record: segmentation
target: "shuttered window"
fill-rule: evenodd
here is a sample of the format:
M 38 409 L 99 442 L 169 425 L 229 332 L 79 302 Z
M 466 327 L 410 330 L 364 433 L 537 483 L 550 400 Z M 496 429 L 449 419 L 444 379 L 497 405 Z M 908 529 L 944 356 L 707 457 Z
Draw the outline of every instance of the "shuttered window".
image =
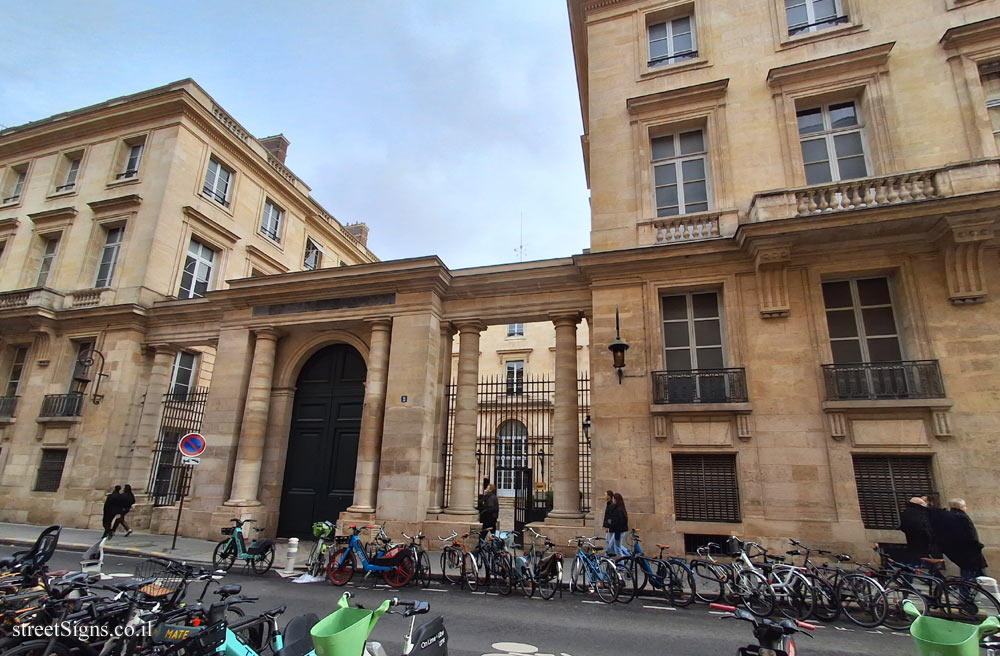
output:
M 931 470 L 931 456 L 882 456 L 854 455 L 853 460 L 861 514 L 866 529 L 896 529 L 899 525 L 899 516 L 908 499 L 914 496 L 934 494 L 935 490 Z
M 686 521 L 707 521 L 736 523 L 741 521 L 736 469 L 736 454 L 712 455 L 688 454 L 673 454 L 673 465 L 674 493 L 676 519 Z
M 67 454 L 66 449 L 43 449 L 41 461 L 38 471 L 34 491 L 53 492 L 58 490 L 61 480 Z

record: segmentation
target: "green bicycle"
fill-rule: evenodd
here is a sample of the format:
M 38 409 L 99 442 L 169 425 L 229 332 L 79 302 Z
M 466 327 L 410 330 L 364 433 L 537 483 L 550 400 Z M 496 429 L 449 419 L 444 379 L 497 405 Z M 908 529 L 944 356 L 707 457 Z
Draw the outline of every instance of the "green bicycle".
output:
M 213 554 L 213 567 L 226 571 L 232 567 L 237 559 L 245 560 L 255 574 L 261 575 L 267 572 L 273 564 L 275 555 L 275 548 L 273 540 L 266 538 L 255 540 L 250 546 L 246 547 L 243 531 L 243 525 L 257 522 L 252 519 L 242 520 L 235 518 L 230 520 L 235 526 L 221 529 L 222 534 L 228 536 L 218 543 Z M 254 527 L 257 532 L 264 530 Z

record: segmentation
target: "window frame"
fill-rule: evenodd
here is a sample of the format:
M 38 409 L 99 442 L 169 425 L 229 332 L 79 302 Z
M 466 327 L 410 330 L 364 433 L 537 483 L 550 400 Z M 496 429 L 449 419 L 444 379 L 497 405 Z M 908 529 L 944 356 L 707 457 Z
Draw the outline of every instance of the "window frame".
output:
M 196 234 L 191 234 L 189 241 L 189 246 L 185 253 L 184 261 L 178 286 L 177 299 L 204 298 L 204 294 L 196 294 L 197 275 L 199 268 L 198 264 L 206 264 L 209 270 L 208 277 L 205 281 L 205 293 L 213 290 L 213 284 L 216 277 L 216 265 L 220 263 L 221 252 L 201 238 Z M 211 251 L 214 255 L 213 259 L 206 263 L 200 256 L 200 252 L 192 256 L 191 247 L 195 243 L 204 249 Z M 191 274 L 191 286 L 187 291 L 187 295 L 181 295 L 184 290 L 184 277 L 187 271 L 189 259 L 195 259 L 195 266 Z
M 868 530 L 897 530 L 899 523 L 899 515 L 907 499 L 917 494 L 937 494 L 937 479 L 935 475 L 933 454 L 881 454 L 853 453 L 851 459 L 859 505 L 858 509 L 864 528 Z M 931 489 L 911 489 L 901 493 L 895 492 L 899 486 L 892 466 L 894 461 L 899 465 L 902 460 L 921 461 L 926 462 L 926 473 Z M 858 464 L 859 460 L 872 462 L 884 458 L 890 476 L 887 486 L 888 490 L 881 490 L 869 487 L 863 492 L 858 480 L 864 478 L 864 473 L 859 474 Z M 894 515 L 891 520 L 880 525 L 869 524 L 868 520 L 884 513 L 885 504 L 874 498 L 887 492 L 896 497 L 896 503 Z
M 112 166 L 108 186 L 139 182 L 149 133 L 143 133 L 124 137 L 120 140 Z M 130 167 L 132 160 L 135 153 L 134 162 Z
M 114 278 L 117 268 L 117 261 L 120 256 L 125 236 L 125 224 L 120 225 L 110 225 L 102 227 L 106 238 L 98 256 L 97 266 L 93 287 L 98 288 L 111 287 L 113 283 Z M 101 269 L 104 265 L 104 258 L 110 247 L 113 253 L 108 272 L 104 284 L 101 284 Z M 116 230 L 120 231 L 118 241 L 112 244 L 108 242 L 112 234 Z
M 806 180 L 806 185 L 815 185 L 832 184 L 845 181 L 858 180 L 873 177 L 874 173 L 865 128 L 864 114 L 859 99 L 851 98 L 849 99 L 830 101 L 817 104 L 803 103 L 802 107 L 796 106 L 795 112 L 797 133 L 799 138 L 799 150 L 802 161 L 802 170 Z M 867 174 L 859 178 L 842 178 L 840 171 L 840 159 L 837 155 L 835 137 L 858 132 L 860 138 L 863 158 Z M 802 150 L 802 144 L 807 141 L 815 141 L 824 140 L 831 177 L 830 181 L 809 183 L 806 168 L 805 156 Z M 833 128 L 830 112 L 830 106 L 852 104 L 857 121 L 856 125 L 840 128 Z M 803 135 L 798 125 L 799 114 L 816 109 L 820 110 L 823 126 L 823 131 Z
M 805 6 L 808 21 L 804 26 L 794 33 L 792 31 L 793 27 L 789 21 L 787 0 L 782 0 L 784 7 L 787 38 L 793 38 L 810 35 L 827 30 L 851 24 L 850 16 L 845 12 L 843 0 L 832 0 L 834 4 L 835 16 L 831 19 L 818 23 L 815 16 L 815 4 L 822 0 L 795 0 L 800 3 L 794 6 Z
M 724 301 L 722 290 L 710 290 L 690 291 L 662 291 L 659 295 L 659 301 L 661 352 L 663 370 L 670 371 L 687 371 L 683 369 L 671 370 L 667 363 L 667 351 L 687 349 L 691 356 L 690 360 L 693 365 L 697 365 L 697 351 L 699 347 L 696 341 L 695 324 L 698 321 L 718 320 L 720 328 L 720 345 L 704 345 L 702 348 L 720 348 L 722 355 L 722 369 L 727 368 L 729 361 L 727 344 Z M 687 324 L 688 330 L 688 347 L 667 347 L 666 324 L 671 323 L 682 323 L 682 320 L 664 319 L 663 302 L 667 297 L 683 296 L 686 300 L 687 317 L 683 322 Z M 697 294 L 715 294 L 718 316 L 713 318 L 705 317 L 695 319 L 693 309 L 693 297 Z M 692 366 L 688 370 L 698 370 L 699 366 Z M 710 370 L 717 367 L 705 367 Z
M 35 280 L 34 287 L 45 287 L 48 283 L 53 271 L 55 262 L 59 253 L 59 248 L 62 236 L 61 232 L 40 235 L 43 241 L 39 263 L 38 271 Z M 54 243 L 53 253 L 48 252 L 49 245 Z
M 184 401 L 197 386 L 197 375 L 200 362 L 200 353 L 184 351 L 179 351 L 175 356 L 171 369 L 171 376 L 168 391 L 172 401 Z M 188 379 L 186 383 L 179 383 L 178 378 L 181 371 L 187 371 Z M 185 356 L 190 356 L 190 367 L 182 366 L 182 361 Z M 177 390 L 182 387 L 185 389 L 182 393 Z M 175 398 L 179 396 L 183 396 L 183 398 Z
M 507 338 L 520 338 L 524 337 L 524 322 L 516 322 L 514 323 L 507 323 Z
M 21 162 L 23 163 L 9 166 L 5 172 L 0 187 L 0 207 L 16 206 L 22 202 L 26 185 L 30 171 L 30 162 Z
M 232 168 L 215 155 L 211 155 L 205 170 L 205 176 L 201 192 L 205 196 L 226 208 L 230 207 L 236 173 L 235 168 Z M 224 192 L 221 198 L 218 189 L 218 185 L 221 171 L 226 171 L 228 175 Z M 209 180 L 212 173 L 212 168 L 213 162 L 216 166 L 215 175 L 210 188 L 209 184 Z
M 887 275 L 867 275 L 869 276 L 837 277 L 822 280 L 820 292 L 827 335 L 827 340 L 831 354 L 831 363 L 844 365 L 853 364 L 874 364 L 870 357 L 867 341 L 869 338 L 876 339 L 882 339 L 892 337 L 896 339 L 900 355 L 900 361 L 907 361 L 907 355 L 904 346 L 903 334 L 900 329 L 899 316 L 898 310 L 900 306 L 897 302 L 893 276 Z M 895 333 L 891 334 L 867 335 L 862 314 L 864 309 L 875 309 L 888 307 L 892 310 Z M 862 306 L 857 288 L 858 280 L 886 279 L 890 300 L 890 304 L 879 304 Z M 828 321 L 828 312 L 833 311 L 841 311 L 852 309 L 857 333 L 855 337 L 845 337 L 835 338 L 831 336 Z M 848 281 L 851 293 L 852 303 L 852 308 L 842 307 L 826 308 L 822 285 L 830 284 Z M 836 363 L 833 354 L 833 342 L 855 340 L 859 341 L 862 360 L 856 363 Z M 891 360 L 879 362 L 897 362 Z
M 303 263 L 303 270 L 312 271 L 322 268 L 322 257 L 324 253 L 323 250 L 318 243 L 310 237 L 306 237 L 306 242 L 304 250 Z M 310 267 L 309 264 L 310 244 L 314 247 L 315 257 L 315 264 Z
M 515 359 L 505 361 L 504 365 L 505 371 L 505 393 L 509 396 L 519 396 L 524 394 L 525 384 L 525 370 L 526 360 Z
M 27 356 L 30 348 L 28 345 L 14 345 L 9 368 L 8 367 L 4 395 L 6 397 L 14 397 L 18 396 L 18 392 L 28 364 L 28 360 Z M 17 374 L 15 379 L 15 370 Z
M 65 471 L 65 466 L 68 459 L 68 449 L 64 448 L 42 448 L 35 480 L 32 490 L 36 492 L 48 492 L 53 493 L 58 491 L 61 485 L 61 481 Z M 60 452 L 62 456 L 59 460 L 57 469 L 52 462 L 46 463 L 46 455 Z M 54 473 L 58 468 L 58 477 L 54 477 L 54 486 L 47 480 L 43 479 L 43 473 L 48 474 Z M 43 482 L 47 483 L 46 487 L 42 487 Z
M 653 215 L 657 219 L 668 219 L 703 212 L 710 212 L 715 208 L 707 130 L 703 127 L 692 128 L 659 134 L 650 133 L 649 142 Z M 689 181 L 683 179 L 683 163 L 691 161 L 699 160 L 703 161 L 706 201 L 696 201 L 695 205 L 705 203 L 705 209 L 688 211 L 684 190 Z M 656 185 L 656 168 L 673 166 L 675 177 L 673 185 L 677 188 L 677 214 L 661 214 L 657 196 L 658 187 L 671 185 Z M 702 142 L 702 149 L 696 153 L 681 154 L 680 149 L 681 135 L 699 131 Z M 654 159 L 654 140 L 671 138 L 674 155 L 668 158 Z
M 284 223 L 285 210 L 268 197 L 265 197 L 259 232 L 264 236 L 275 243 L 280 244 L 282 240 L 282 231 Z M 267 226 L 269 219 L 273 219 L 274 223 L 273 231 L 269 231 Z
M 676 15 L 666 16 L 659 20 L 651 18 L 647 19 L 645 44 L 646 50 L 646 68 L 651 71 L 678 64 L 682 64 L 696 61 L 700 58 L 697 35 L 697 25 L 694 12 L 682 13 Z M 688 18 L 689 22 L 689 33 L 691 37 L 691 50 L 677 52 L 674 44 L 673 21 Z M 653 41 L 665 40 L 667 45 L 667 55 L 654 59 L 652 55 L 652 47 Z M 651 33 L 652 28 L 663 24 L 666 28 L 667 36 L 662 39 L 654 39 Z M 679 59 L 681 55 L 690 55 Z
M 742 523 L 742 496 L 740 492 L 738 453 L 699 453 L 673 452 L 671 456 L 671 473 L 674 504 L 674 517 L 677 522 L 702 522 L 735 524 Z M 731 486 L 726 495 L 721 495 L 716 481 L 711 481 L 706 474 L 706 463 L 713 461 L 721 462 L 724 458 L 727 462 L 727 466 L 731 462 L 732 481 L 725 481 Z M 678 462 L 686 459 L 692 461 L 700 458 L 700 480 L 691 491 L 681 489 L 684 479 L 678 480 Z M 699 500 L 690 507 L 682 509 L 681 501 L 690 496 Z M 722 508 L 721 500 L 734 504 L 727 509 Z M 704 513 L 700 516 L 687 515 L 688 510 Z M 713 518 L 712 512 L 718 512 Z M 729 518 L 721 518 L 727 514 Z

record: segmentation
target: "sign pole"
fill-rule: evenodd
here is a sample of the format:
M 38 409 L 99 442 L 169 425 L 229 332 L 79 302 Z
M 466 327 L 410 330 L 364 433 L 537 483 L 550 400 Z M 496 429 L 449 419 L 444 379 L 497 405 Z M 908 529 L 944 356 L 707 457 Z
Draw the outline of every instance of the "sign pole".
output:
M 184 500 L 188 493 L 189 489 L 191 474 L 193 470 L 191 465 L 185 465 L 182 480 L 182 484 L 180 492 L 179 505 L 172 542 L 171 551 L 176 550 L 176 542 L 178 535 L 180 519 L 183 508 Z

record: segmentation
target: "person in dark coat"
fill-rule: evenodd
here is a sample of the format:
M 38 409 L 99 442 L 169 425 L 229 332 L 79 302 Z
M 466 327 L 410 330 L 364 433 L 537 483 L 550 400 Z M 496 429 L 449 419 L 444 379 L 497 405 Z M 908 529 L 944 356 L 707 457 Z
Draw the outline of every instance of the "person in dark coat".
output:
M 617 548 L 614 542 L 614 535 L 610 529 L 610 524 L 612 516 L 612 509 L 614 505 L 614 493 L 610 490 L 606 490 L 606 507 L 604 513 L 602 526 L 606 532 L 605 538 L 606 552 L 610 554 Z
M 609 556 L 623 555 L 622 539 L 623 535 L 628 529 L 628 517 L 626 507 L 621 493 L 614 493 L 614 504 L 612 508 L 612 518 L 610 524 L 610 530 L 614 535 L 615 553 L 608 552 Z
M 112 535 L 120 525 L 125 528 L 125 537 L 129 536 L 132 532 L 125 520 L 125 515 L 130 511 L 136 500 L 130 485 L 126 484 L 123 491 L 120 496 L 119 512 L 112 525 Z
M 121 500 L 121 485 L 116 485 L 111 493 L 107 494 L 103 507 L 103 512 L 102 523 L 104 530 L 103 538 L 109 538 L 113 536 L 114 530 L 112 523 L 119 511 Z
M 482 524 L 483 530 L 491 530 L 496 533 L 499 510 L 499 505 L 495 485 L 489 484 L 484 492 L 479 518 Z
M 962 578 L 968 580 L 974 580 L 978 577 L 985 576 L 985 570 L 988 564 L 982 552 L 984 545 L 979 540 L 977 531 L 974 524 L 967 514 L 967 506 L 963 499 L 956 498 L 949 501 L 951 521 L 950 526 L 951 530 L 947 542 L 943 545 L 946 556 L 960 568 Z
M 906 556 L 909 564 L 916 566 L 922 566 L 921 558 L 930 557 L 933 538 L 931 527 L 930 514 L 924 499 L 920 497 L 911 497 L 908 502 L 906 507 L 900 516 L 900 523 L 899 530 L 905 534 L 907 543 Z

